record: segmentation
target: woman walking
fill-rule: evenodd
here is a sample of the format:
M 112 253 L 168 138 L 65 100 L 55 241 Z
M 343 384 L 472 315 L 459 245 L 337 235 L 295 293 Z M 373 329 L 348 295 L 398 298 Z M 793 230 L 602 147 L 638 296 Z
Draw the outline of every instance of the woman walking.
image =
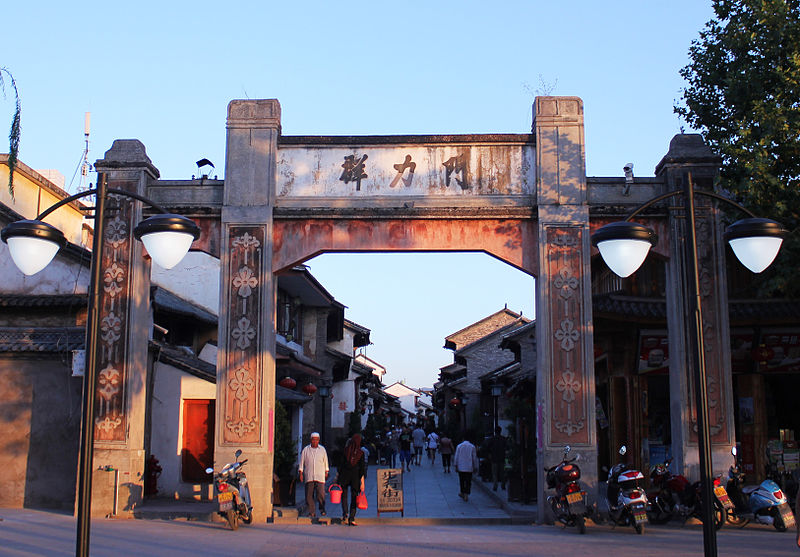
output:
M 356 497 L 364 490 L 366 467 L 364 454 L 361 448 L 361 434 L 354 434 L 346 443 L 343 459 L 338 472 L 338 482 L 342 489 L 342 523 L 352 526 L 356 526 L 355 519 L 357 507 Z M 348 514 L 348 498 L 349 500 L 349 517 Z M 348 497 L 348 485 L 350 488 Z
M 439 451 L 442 457 L 443 473 L 449 473 L 451 465 L 451 458 L 454 451 L 453 443 L 451 439 L 445 434 L 443 434 L 440 440 L 439 447 Z

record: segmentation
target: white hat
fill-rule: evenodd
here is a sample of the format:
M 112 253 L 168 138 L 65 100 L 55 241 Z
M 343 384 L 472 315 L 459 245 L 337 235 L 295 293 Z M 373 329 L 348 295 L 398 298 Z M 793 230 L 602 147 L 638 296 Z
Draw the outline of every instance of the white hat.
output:
M 312 434 L 311 432 L 310 438 L 314 438 L 315 437 L 319 438 L 320 436 L 321 435 L 317 432 L 313 432 Z

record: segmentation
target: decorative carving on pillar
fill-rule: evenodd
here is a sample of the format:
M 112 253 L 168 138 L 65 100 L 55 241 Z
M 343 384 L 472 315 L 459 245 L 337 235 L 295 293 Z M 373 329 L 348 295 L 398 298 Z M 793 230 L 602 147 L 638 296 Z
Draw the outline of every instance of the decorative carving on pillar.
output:
M 587 423 L 585 357 L 582 342 L 584 332 L 581 325 L 583 312 L 582 275 L 582 240 L 583 228 L 578 226 L 558 225 L 547 227 L 546 277 L 551 277 L 547 295 L 549 327 L 553 334 L 547 341 L 552 355 L 552 371 L 550 401 L 552 419 L 550 435 L 551 443 L 589 443 Z
M 117 207 L 113 210 L 107 210 L 107 219 L 102 248 L 102 293 L 100 299 L 100 343 L 98 348 L 97 363 L 99 369 L 95 391 L 95 441 L 102 442 L 125 443 L 127 431 L 126 390 L 128 373 L 126 357 L 127 351 L 127 333 L 130 316 L 131 266 L 133 203 L 125 198 L 109 195 L 108 208 Z M 136 182 L 115 182 L 112 187 L 135 192 Z
M 261 396 L 262 374 L 260 359 L 261 341 L 259 325 L 262 321 L 263 274 L 263 250 L 265 231 L 264 226 L 231 226 L 229 230 L 229 252 L 227 276 L 231 277 L 228 296 L 229 304 L 227 329 L 229 336 L 224 380 L 221 380 L 224 423 L 223 431 L 223 443 L 240 444 L 259 444 L 261 437 Z
M 719 284 L 721 276 L 718 271 L 720 258 L 716 252 L 720 243 L 715 240 L 716 231 L 715 216 L 710 207 L 697 207 L 696 218 L 698 265 L 698 273 L 700 281 L 700 294 L 703 317 L 703 329 L 709 420 L 712 443 L 725 444 L 729 442 L 729 436 L 727 420 L 727 404 L 725 400 L 724 376 L 725 368 L 723 360 L 724 356 L 718 333 L 720 325 L 720 306 L 719 289 L 725 286 Z M 695 401 L 693 373 L 688 384 L 690 385 L 689 400 L 692 401 L 691 426 L 693 432 L 697 433 L 697 417 Z M 695 443 L 697 438 L 690 437 Z

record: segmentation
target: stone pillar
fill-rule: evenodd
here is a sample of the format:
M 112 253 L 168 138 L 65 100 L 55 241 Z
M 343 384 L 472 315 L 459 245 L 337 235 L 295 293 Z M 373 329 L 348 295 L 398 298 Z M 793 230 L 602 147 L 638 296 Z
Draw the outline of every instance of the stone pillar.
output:
M 734 442 L 733 399 L 731 372 L 727 287 L 725 267 L 725 248 L 719 215 L 710 198 L 695 194 L 695 205 L 701 304 L 703 320 L 709 415 L 713 469 L 715 473 L 726 471 L 730 461 L 730 448 Z M 669 216 L 669 260 L 667 266 L 667 294 L 670 378 L 670 401 L 672 448 L 676 469 L 692 479 L 699 479 L 699 463 L 694 378 L 691 349 L 695 341 L 691 332 L 687 310 L 686 230 L 687 222 L 681 195 L 671 198 Z M 656 175 L 664 180 L 666 192 L 682 189 L 690 173 L 696 190 L 711 190 L 721 161 L 709 148 L 698 134 L 679 134 L 672 139 L 668 153 L 656 167 Z
M 235 100 L 228 105 L 226 168 L 222 217 L 220 302 L 217 371 L 217 405 L 215 447 L 215 468 L 231 461 L 236 450 L 242 449 L 242 458 L 250 459 L 246 468 L 252 494 L 254 521 L 263 522 L 273 513 L 271 500 L 273 461 L 275 378 L 275 324 L 276 282 L 272 270 L 273 212 L 276 178 L 277 140 L 280 128 L 280 106 L 277 100 Z
M 536 173 L 538 216 L 538 267 L 536 308 L 537 359 L 537 458 L 539 522 L 553 520 L 546 503 L 546 488 L 542 468 L 560 462 L 566 444 L 572 447 L 571 455 L 581 454 L 582 479 L 588 487 L 590 501 L 594 501 L 597 479 L 597 462 L 592 310 L 591 299 L 589 211 L 585 175 L 583 111 L 582 101 L 576 97 L 537 97 L 534 107 L 534 132 L 536 139 Z
M 106 226 L 101 258 L 102 278 L 100 300 L 101 337 L 97 358 L 97 382 L 95 388 L 95 416 L 93 469 L 92 517 L 101 517 L 114 512 L 114 472 L 102 472 L 97 469 L 109 467 L 118 471 L 118 512 L 122 515 L 131 515 L 135 505 L 141 503 L 143 496 L 144 451 L 147 365 L 148 341 L 150 337 L 150 261 L 143 257 L 143 245 L 133 237 L 133 229 L 142 219 L 142 202 L 110 194 L 106 207 Z M 146 154 L 144 145 L 137 140 L 116 140 L 103 159 L 95 161 L 95 170 L 106 175 L 108 187 L 144 195 L 148 181 L 158 178 L 159 174 Z

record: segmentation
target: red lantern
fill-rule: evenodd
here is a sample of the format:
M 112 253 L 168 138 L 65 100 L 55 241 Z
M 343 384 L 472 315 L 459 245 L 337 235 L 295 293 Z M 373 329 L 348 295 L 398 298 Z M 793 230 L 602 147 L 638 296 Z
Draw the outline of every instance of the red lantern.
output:
M 458 397 L 454 397 L 449 402 L 451 407 L 456 408 L 460 406 L 461 405 L 461 401 Z
M 762 344 L 752 350 L 752 357 L 755 361 L 763 364 L 775 357 L 774 356 L 774 350 L 768 347 Z
M 297 382 L 292 378 L 288 376 L 280 380 L 279 385 L 285 388 L 290 389 L 295 389 Z
M 302 391 L 309 395 L 313 395 L 317 390 L 317 387 L 312 383 L 307 383 L 302 387 Z

